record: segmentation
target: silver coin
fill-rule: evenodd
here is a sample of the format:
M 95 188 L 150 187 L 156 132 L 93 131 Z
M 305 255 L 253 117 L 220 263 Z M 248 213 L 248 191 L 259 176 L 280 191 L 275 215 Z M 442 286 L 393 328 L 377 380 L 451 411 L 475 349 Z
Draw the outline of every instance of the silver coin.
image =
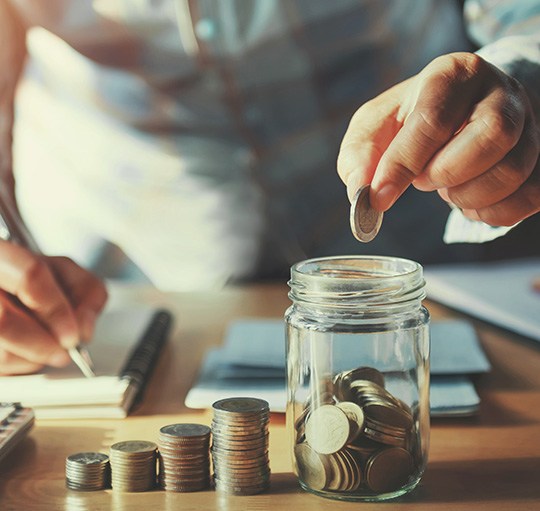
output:
M 357 191 L 352 201 L 350 211 L 350 224 L 351 230 L 355 238 L 360 241 L 366 243 L 372 241 L 377 235 L 382 224 L 383 217 L 383 213 L 377 211 L 371 207 L 369 199 L 370 185 L 365 185 Z
M 66 462 L 79 464 L 84 465 L 102 464 L 109 461 L 109 457 L 105 454 L 97 452 L 82 452 L 80 453 L 72 454 L 66 458 Z
M 256 459 L 230 458 L 225 459 L 221 458 L 214 458 L 213 465 L 214 471 L 219 469 L 224 470 L 228 470 L 236 468 L 255 469 L 262 469 L 269 466 L 268 456 L 266 459 L 258 458 Z
M 143 455 L 149 452 L 153 452 L 157 449 L 157 445 L 155 443 L 147 441 L 131 440 L 133 441 L 124 441 L 113 444 L 110 448 L 113 455 L 119 453 L 123 453 L 131 455 L 141 454 Z
M 66 480 L 66 487 L 71 490 L 80 491 L 97 491 L 105 489 L 108 486 L 104 485 L 82 485 Z
M 231 494 L 244 496 L 249 495 L 257 494 L 262 492 L 268 489 L 270 485 L 268 481 L 260 485 L 249 487 L 239 486 L 235 485 L 225 484 L 219 481 L 215 481 L 215 486 L 216 490 Z
M 210 429 L 208 426 L 199 424 L 186 423 L 184 424 L 173 424 L 165 426 L 160 429 L 160 435 L 165 435 L 170 437 L 191 438 L 205 437 L 210 435 Z
M 267 401 L 258 398 L 240 397 L 228 398 L 216 401 L 212 404 L 214 411 L 233 414 L 256 414 L 267 413 L 269 410 L 269 406 Z

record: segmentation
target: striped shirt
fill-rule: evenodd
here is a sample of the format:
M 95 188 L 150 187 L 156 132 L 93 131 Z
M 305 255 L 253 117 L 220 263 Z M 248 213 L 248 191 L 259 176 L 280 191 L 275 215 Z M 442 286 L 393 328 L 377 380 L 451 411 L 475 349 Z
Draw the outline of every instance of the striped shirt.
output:
M 114 243 L 156 285 L 165 289 L 195 289 L 219 285 L 234 280 L 284 274 L 290 264 L 308 256 L 367 252 L 406 257 L 425 263 L 474 258 L 482 251 L 479 246 L 446 246 L 441 240 L 449 208 L 435 195 L 409 190 L 387 215 L 377 240 L 361 247 L 350 234 L 346 192 L 335 171 L 336 154 L 351 115 L 363 102 L 415 73 L 440 54 L 477 48 L 490 61 L 513 72 L 515 62 L 526 58 L 533 64 L 524 80 L 539 80 L 540 1 L 466 1 L 463 13 L 457 0 L 47 0 L 11 0 L 31 27 L 28 40 L 30 59 L 18 96 L 15 136 L 15 165 L 20 209 L 46 251 L 68 254 L 86 266 L 104 243 Z

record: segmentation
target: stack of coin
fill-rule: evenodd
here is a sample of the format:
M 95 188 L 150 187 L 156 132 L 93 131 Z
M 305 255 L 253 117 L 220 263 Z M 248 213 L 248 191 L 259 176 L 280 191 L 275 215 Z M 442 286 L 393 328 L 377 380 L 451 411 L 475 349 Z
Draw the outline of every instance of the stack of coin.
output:
M 212 424 L 213 443 L 211 448 L 214 470 L 214 481 L 217 490 L 238 495 L 250 495 L 259 493 L 269 488 L 270 482 L 270 473 L 268 453 L 268 437 L 269 407 L 266 401 L 254 398 L 231 398 L 218 401 L 213 404 L 214 416 Z
M 112 484 L 113 489 L 120 491 L 131 492 L 142 492 L 154 488 L 156 480 L 156 465 L 157 445 L 151 441 L 124 441 L 113 444 L 110 449 L 110 453 Z
M 161 428 L 158 442 L 159 448 L 159 486 L 168 491 L 186 492 L 203 490 L 209 486 L 210 478 L 209 446 L 210 442 L 210 427 L 199 424 L 172 424 Z
M 397 490 L 405 484 L 414 471 L 416 428 L 411 408 L 394 396 L 385 387 L 384 376 L 374 368 L 363 367 L 340 373 L 334 378 L 333 404 L 322 403 L 317 399 L 310 399 L 296 421 L 295 468 L 303 485 L 319 491 L 354 492 L 359 491 L 379 493 Z
M 110 486 L 110 469 L 109 458 L 107 455 L 97 452 L 83 452 L 70 455 L 66 459 L 65 467 L 66 471 L 66 485 L 69 489 L 81 491 L 94 491 L 103 489 Z

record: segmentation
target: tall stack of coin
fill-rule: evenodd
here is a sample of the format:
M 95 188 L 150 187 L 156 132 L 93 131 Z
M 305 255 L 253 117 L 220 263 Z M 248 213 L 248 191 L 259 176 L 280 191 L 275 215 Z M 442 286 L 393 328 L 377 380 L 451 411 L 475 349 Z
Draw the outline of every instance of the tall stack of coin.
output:
M 129 492 L 141 492 L 149 490 L 155 486 L 156 478 L 156 464 L 157 446 L 154 442 L 133 440 L 135 441 L 124 441 L 113 444 L 110 449 L 111 472 L 112 478 L 112 486 L 114 490 Z
M 82 452 L 68 456 L 65 463 L 66 477 L 66 485 L 69 489 L 81 491 L 94 491 L 103 489 L 110 486 L 110 469 L 109 458 L 107 455 L 97 452 Z
M 210 478 L 210 464 L 209 459 L 210 427 L 199 424 L 173 424 L 161 427 L 158 441 L 159 449 L 159 485 L 167 491 L 186 492 L 203 490 L 209 486 Z
M 340 373 L 334 378 L 333 403 L 323 402 L 308 402 L 295 423 L 297 433 L 295 451 L 296 470 L 303 484 L 314 490 L 321 491 L 350 492 L 363 491 L 378 493 L 395 491 L 405 484 L 414 471 L 416 428 L 411 408 L 391 394 L 385 387 L 384 376 L 374 368 L 363 367 Z
M 254 398 L 230 398 L 218 401 L 213 404 L 214 416 L 212 424 L 213 441 L 211 449 L 214 469 L 214 480 L 216 489 L 225 492 L 238 495 L 249 495 L 259 493 L 269 488 L 270 482 L 270 473 L 268 453 L 268 440 L 269 406 L 266 401 Z

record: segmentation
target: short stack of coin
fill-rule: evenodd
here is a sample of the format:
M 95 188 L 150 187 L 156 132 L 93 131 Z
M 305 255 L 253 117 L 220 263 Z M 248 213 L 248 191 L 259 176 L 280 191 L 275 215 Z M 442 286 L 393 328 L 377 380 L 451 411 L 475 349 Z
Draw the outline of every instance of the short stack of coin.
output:
M 156 466 L 157 446 L 154 442 L 133 440 L 115 443 L 111 446 L 110 450 L 111 472 L 112 486 L 114 490 L 129 492 L 141 492 L 149 490 L 155 487 L 156 479 Z
M 185 492 L 198 491 L 208 488 L 210 481 L 210 465 L 209 458 L 210 436 L 210 427 L 199 424 L 172 424 L 161 428 L 159 436 L 159 474 L 158 478 L 160 487 L 168 491 Z
M 110 469 L 109 458 L 107 455 L 97 452 L 83 452 L 70 455 L 66 459 L 65 467 L 66 473 L 66 486 L 70 489 L 80 491 L 95 491 L 110 487 Z
M 214 470 L 214 482 L 217 490 L 237 495 L 250 495 L 262 492 L 269 488 L 270 482 L 270 473 L 268 453 L 268 439 L 269 407 L 266 401 L 254 398 L 239 398 L 222 399 L 213 404 L 214 416 L 212 424 L 213 443 L 211 448 Z
M 296 470 L 303 484 L 317 491 L 353 492 L 359 491 L 381 493 L 397 490 L 405 484 L 414 471 L 414 451 L 416 431 L 411 409 L 385 389 L 384 376 L 374 368 L 363 367 L 340 373 L 334 379 L 334 403 L 322 402 L 308 402 L 295 423 L 297 434 L 295 450 Z

